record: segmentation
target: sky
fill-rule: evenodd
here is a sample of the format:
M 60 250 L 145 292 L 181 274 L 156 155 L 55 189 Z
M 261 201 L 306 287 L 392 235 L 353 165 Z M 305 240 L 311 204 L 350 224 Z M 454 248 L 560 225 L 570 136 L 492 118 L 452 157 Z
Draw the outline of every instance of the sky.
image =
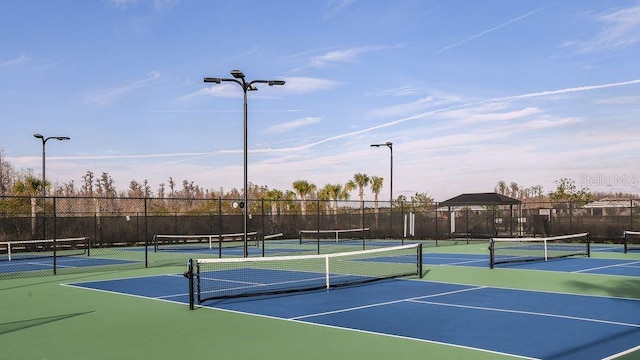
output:
M 256 85 L 258 91 L 248 91 L 247 123 L 248 181 L 271 189 L 292 190 L 293 181 L 306 180 L 320 188 L 327 184 L 346 183 L 356 172 L 384 178 L 380 199 L 389 199 L 393 171 L 393 198 L 424 192 L 439 202 L 463 193 L 492 192 L 499 181 L 515 182 L 522 187 L 542 186 L 545 193 L 555 191 L 558 179 L 566 178 L 591 191 L 640 194 L 640 0 L 517 0 L 391 0 L 272 0 L 141 0 L 49 1 L 0 1 L 0 148 L 14 168 L 42 174 L 42 142 L 32 135 L 69 136 L 71 140 L 46 142 L 46 175 L 55 185 L 73 181 L 78 189 L 86 172 L 110 174 L 118 191 L 126 191 L 131 181 L 147 181 L 154 193 L 171 178 L 180 186 L 184 180 L 214 191 L 243 188 L 244 121 L 242 88 L 233 82 L 203 83 L 205 77 L 231 78 L 230 70 L 241 69 L 249 80 L 285 80 L 285 86 Z M 369 146 L 392 141 L 393 149 Z M 374 199 L 370 189 L 364 199 Z

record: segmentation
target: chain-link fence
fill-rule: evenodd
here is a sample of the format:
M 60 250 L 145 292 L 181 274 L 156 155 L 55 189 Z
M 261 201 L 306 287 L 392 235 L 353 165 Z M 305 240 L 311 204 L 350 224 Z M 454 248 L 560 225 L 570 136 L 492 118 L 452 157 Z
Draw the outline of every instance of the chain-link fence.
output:
M 215 235 L 244 233 L 244 208 L 234 206 L 240 199 L 114 198 L 48 197 L 43 208 L 43 199 L 36 197 L 0 197 L 0 277 L 73 272 L 183 264 L 193 255 L 188 252 L 158 252 L 154 244 L 157 235 Z M 515 206 L 502 206 L 493 204 L 444 207 L 437 203 L 425 204 L 397 203 L 391 208 L 388 202 L 300 200 L 250 200 L 247 215 L 247 232 L 258 232 L 258 237 L 271 234 L 282 234 L 279 239 L 299 239 L 301 230 L 335 230 L 368 229 L 352 236 L 392 240 L 413 239 L 455 239 L 480 240 L 498 236 L 544 236 L 589 232 L 593 241 L 620 242 L 624 230 L 637 230 L 640 226 L 638 215 L 640 200 L 619 201 L 615 207 L 594 208 L 572 203 L 528 202 Z M 69 245 L 63 239 L 89 239 L 85 244 Z M 84 247 L 81 263 L 77 251 L 71 252 L 69 247 Z M 252 252 L 251 256 L 264 256 L 264 241 L 262 251 Z M 221 250 L 207 256 L 224 256 Z M 224 239 L 218 238 L 220 250 Z M 27 256 L 33 260 L 20 261 Z

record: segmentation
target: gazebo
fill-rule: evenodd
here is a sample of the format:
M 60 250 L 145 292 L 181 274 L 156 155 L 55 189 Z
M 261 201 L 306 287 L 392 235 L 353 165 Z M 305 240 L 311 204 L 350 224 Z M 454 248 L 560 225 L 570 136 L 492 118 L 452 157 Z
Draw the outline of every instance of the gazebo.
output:
M 502 222 L 502 218 L 496 216 L 497 211 L 499 206 L 509 206 L 508 227 L 509 231 L 509 235 L 513 235 L 514 230 L 513 213 L 513 206 L 517 204 L 518 208 L 521 204 L 520 200 L 497 193 L 465 193 L 442 202 L 437 205 L 440 208 L 446 207 L 450 214 L 450 222 L 451 236 L 461 233 L 456 231 L 455 212 L 468 209 L 473 207 L 482 206 L 486 211 L 491 211 L 490 222 L 491 220 L 490 229 L 491 234 L 479 234 L 484 235 L 494 236 L 498 234 L 497 224 Z M 466 224 L 464 234 L 466 237 L 470 237 L 472 232 L 469 225 L 469 211 L 466 211 Z

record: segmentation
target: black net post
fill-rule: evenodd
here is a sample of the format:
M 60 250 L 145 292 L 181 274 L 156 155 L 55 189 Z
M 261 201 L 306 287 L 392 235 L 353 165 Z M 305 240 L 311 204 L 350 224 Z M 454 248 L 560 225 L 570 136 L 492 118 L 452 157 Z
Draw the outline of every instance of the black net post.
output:
M 417 262 L 417 266 L 418 274 L 417 274 L 419 278 L 423 278 L 423 244 L 421 243 L 418 244 Z
M 193 259 L 189 259 L 187 265 L 187 270 L 184 274 L 184 276 L 188 279 L 189 295 L 189 306 L 190 310 L 194 310 L 195 309 L 194 288 Z
M 489 239 L 489 243 L 490 259 L 490 269 L 493 269 L 494 267 L 494 243 L 493 239 Z
M 623 234 L 624 248 L 624 253 L 627 253 L 628 251 L 628 237 L 626 230 L 625 230 Z

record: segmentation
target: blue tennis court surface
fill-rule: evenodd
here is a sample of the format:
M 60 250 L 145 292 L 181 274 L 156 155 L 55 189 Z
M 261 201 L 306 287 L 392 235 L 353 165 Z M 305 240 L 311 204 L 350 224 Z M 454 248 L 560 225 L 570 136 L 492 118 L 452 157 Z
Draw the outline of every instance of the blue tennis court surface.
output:
M 202 312 L 207 308 L 244 313 L 318 325 L 334 327 L 422 341 L 434 342 L 475 349 L 482 352 L 499 353 L 522 358 L 557 359 L 600 359 L 623 353 L 640 345 L 640 300 L 633 299 L 578 295 L 477 286 L 472 286 L 416 280 L 396 280 L 381 281 L 371 285 L 347 287 L 329 291 L 316 291 L 286 295 L 219 300 L 203 304 Z M 78 283 L 70 286 L 183 303 L 188 312 L 188 281 L 181 274 Z
M 571 258 L 555 259 L 547 261 L 538 261 L 504 264 L 496 265 L 496 269 L 513 269 L 534 270 L 555 271 L 581 273 L 588 273 L 610 275 L 629 276 L 640 277 L 640 261 L 636 260 L 601 259 L 597 258 L 577 257 L 569 257 Z M 462 254 L 430 253 L 423 255 L 424 264 L 484 267 L 489 267 L 488 255 Z
M 0 261 L 0 273 L 4 273 L 23 272 L 49 270 L 53 269 L 53 257 L 42 257 L 44 258 L 30 259 L 18 259 L 10 261 Z M 88 267 L 110 265 L 125 264 L 134 263 L 135 261 L 101 258 L 68 256 L 68 257 L 58 257 L 56 263 L 57 268 L 69 268 Z

